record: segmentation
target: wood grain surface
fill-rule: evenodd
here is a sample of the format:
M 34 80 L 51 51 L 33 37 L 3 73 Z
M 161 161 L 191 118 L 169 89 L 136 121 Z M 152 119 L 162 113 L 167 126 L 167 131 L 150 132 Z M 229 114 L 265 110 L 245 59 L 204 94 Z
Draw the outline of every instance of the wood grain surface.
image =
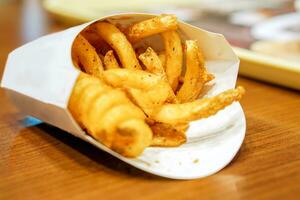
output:
M 180 181 L 165 179 L 148 174 L 134 168 L 114 158 L 108 154 L 54 127 L 44 124 L 37 124 L 19 112 L 6 97 L 4 91 L 0 88 L 0 199 L 115 199 L 255 199 L 300 199 L 300 96 L 299 92 L 240 77 L 237 83 L 247 88 L 247 93 L 241 102 L 246 114 L 247 124 L 247 131 L 245 140 L 241 149 L 233 161 L 224 169 L 218 173 L 203 179 L 187 181 Z M 41 35 L 66 28 L 53 21 L 41 8 L 39 1 L 35 0 L 25 1 L 3 1 L 0 5 L 0 76 L 2 76 L 7 54 L 16 47 Z

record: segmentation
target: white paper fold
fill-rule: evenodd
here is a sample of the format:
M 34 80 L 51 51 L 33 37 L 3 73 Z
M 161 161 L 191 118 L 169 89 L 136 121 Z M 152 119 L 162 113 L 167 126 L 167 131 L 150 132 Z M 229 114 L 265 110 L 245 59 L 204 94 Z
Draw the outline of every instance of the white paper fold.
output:
M 218 171 L 228 164 L 237 152 L 244 138 L 246 125 L 243 111 L 237 102 L 216 115 L 206 119 L 193 122 L 187 132 L 188 142 L 180 147 L 172 148 L 147 148 L 140 157 L 133 159 L 126 158 L 112 151 L 93 139 L 80 129 L 67 109 L 68 101 L 75 81 L 79 74 L 78 70 L 74 68 L 71 58 L 71 46 L 78 33 L 93 22 L 89 22 L 63 31 L 42 37 L 19 48 L 10 53 L 6 64 L 1 86 L 6 89 L 17 106 L 27 114 L 35 117 L 60 128 L 88 142 L 130 164 L 145 171 L 164 177 L 179 179 L 192 179 L 206 176 Z M 182 22 L 180 22 L 179 31 L 183 39 L 196 39 L 205 57 L 208 70 L 217 77 L 209 86 L 207 96 L 215 95 L 225 90 L 235 86 L 239 63 L 238 59 L 229 45 L 222 35 L 205 31 Z M 149 18 L 153 16 L 148 14 L 120 14 L 99 19 L 123 25 Z M 162 45 L 158 37 L 149 38 L 153 45 Z

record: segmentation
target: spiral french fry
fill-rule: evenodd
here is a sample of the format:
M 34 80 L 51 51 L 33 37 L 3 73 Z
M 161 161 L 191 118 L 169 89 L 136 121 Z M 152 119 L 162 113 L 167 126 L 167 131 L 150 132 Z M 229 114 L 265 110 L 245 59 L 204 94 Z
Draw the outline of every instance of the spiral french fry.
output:
M 135 53 L 132 46 L 129 42 L 124 34 L 115 26 L 109 23 L 105 22 L 99 22 L 93 25 L 95 26 L 97 32 L 100 36 L 102 38 L 115 50 L 123 67 L 125 68 L 132 69 L 141 69 L 141 68 L 137 59 L 135 55 Z
M 131 42 L 135 42 L 141 39 L 149 36 L 167 31 L 174 30 L 176 30 L 178 25 L 176 16 L 172 15 L 163 15 L 156 17 L 143 21 L 137 23 L 132 25 L 126 30 L 125 31 L 127 36 Z
M 108 147 L 125 156 L 132 157 L 138 156 L 145 148 L 151 144 L 152 136 L 152 132 L 148 125 L 145 122 L 145 116 L 143 112 L 131 102 L 123 92 L 119 90 L 110 87 L 97 78 L 83 74 L 81 74 L 76 82 L 72 93 L 70 97 L 68 108 L 76 120 L 88 133 Z
M 149 72 L 157 75 L 162 77 L 162 78 L 166 83 L 167 87 L 169 88 L 170 100 L 171 103 L 176 103 L 178 102 L 176 96 L 171 87 L 168 83 L 167 85 L 168 82 L 165 71 L 158 56 L 155 52 L 151 47 L 148 47 L 146 51 L 144 53 L 140 54 L 139 59 L 142 61 L 146 68 Z
M 84 71 L 89 74 L 92 74 L 97 77 L 101 77 L 102 72 L 103 70 L 103 66 L 101 61 L 95 49 L 83 36 L 79 34 L 75 40 L 73 45 L 72 48 L 72 57 L 75 62 L 77 62 L 75 65 L 83 68 Z
M 195 101 L 181 104 L 166 104 L 154 115 L 150 117 L 159 122 L 173 124 L 197 120 L 199 119 L 206 118 L 215 114 L 219 111 L 223 109 L 227 106 L 231 104 L 235 101 L 239 101 L 245 92 L 244 87 L 238 87 L 235 89 L 231 89 L 217 95 L 213 97 L 200 99 Z
M 155 112 L 155 108 L 156 108 L 162 105 L 166 102 L 171 102 L 175 96 L 169 85 L 163 77 L 144 71 L 140 70 L 120 69 L 110 69 L 103 72 L 103 78 L 106 83 L 114 87 L 121 88 L 125 89 L 131 98 L 134 102 L 136 104 L 148 115 L 152 115 L 152 112 Z
M 184 103 L 185 102 L 190 102 L 198 98 L 199 95 L 205 83 L 207 82 L 208 78 L 208 74 L 205 68 L 204 58 L 201 52 L 198 47 L 197 42 L 194 40 L 187 40 L 186 43 L 186 51 L 185 49 L 186 57 L 186 70 L 182 86 L 181 87 L 177 93 L 177 98 L 178 98 L 180 102 Z
M 165 52 L 166 57 L 165 64 L 165 68 L 168 80 L 174 92 L 175 91 L 176 91 L 178 84 L 179 78 L 181 74 L 182 70 L 183 53 L 180 36 L 179 35 L 176 31 L 169 31 L 161 34 L 162 37 L 164 42 Z

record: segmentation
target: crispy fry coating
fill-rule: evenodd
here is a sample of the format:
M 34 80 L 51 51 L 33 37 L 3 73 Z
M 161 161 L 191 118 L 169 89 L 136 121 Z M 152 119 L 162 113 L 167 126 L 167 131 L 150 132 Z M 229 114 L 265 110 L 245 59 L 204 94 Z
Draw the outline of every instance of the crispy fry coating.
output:
M 181 103 L 190 102 L 198 98 L 199 95 L 203 87 L 207 80 L 208 74 L 206 71 L 204 58 L 195 40 L 187 40 L 186 43 L 186 70 L 183 83 L 181 87 L 177 93 L 177 97 Z
M 129 100 L 124 92 L 120 90 L 114 89 L 108 86 L 99 79 L 85 74 L 81 74 L 75 84 L 72 94 L 71 94 L 68 107 L 74 118 L 81 126 L 85 130 L 96 139 L 108 147 L 125 156 L 130 157 L 138 156 L 146 147 L 150 145 L 152 138 L 152 131 L 146 123 L 144 113 Z
M 154 50 L 150 47 L 148 47 L 146 51 L 139 56 L 139 58 L 143 63 L 147 70 L 148 71 L 151 73 L 161 76 L 164 81 L 165 79 L 166 84 L 164 85 L 169 88 L 170 100 L 171 103 L 176 103 L 178 102 L 176 96 L 168 82 L 165 71 L 162 65 L 158 56 Z
M 101 61 L 95 49 L 83 36 L 79 34 L 76 38 L 73 44 L 72 49 L 72 58 L 74 62 L 75 60 L 75 66 L 79 66 L 82 67 L 85 72 L 89 74 L 92 74 L 97 77 L 101 77 L 102 72 L 103 70 L 103 66 Z
M 98 34 L 115 50 L 117 54 L 122 65 L 122 67 L 130 69 L 141 69 L 141 68 L 137 59 L 135 55 L 135 53 L 132 46 L 128 41 L 126 37 L 117 27 L 112 24 L 105 22 L 98 22 L 94 24 L 94 25 Z
M 139 55 L 139 59 L 142 61 L 145 66 L 147 70 L 148 71 L 155 74 L 162 75 L 162 76 L 166 77 L 166 75 L 161 63 L 161 62 L 158 56 L 154 50 L 150 47 L 148 47 L 145 52 Z
M 89 26 L 80 33 L 96 50 L 96 51 L 100 49 L 103 49 L 107 47 L 107 43 L 106 45 L 104 44 L 105 42 L 97 33 L 94 29 L 93 26 Z
M 146 147 L 150 146 L 152 139 L 152 135 L 151 130 L 147 124 L 142 120 L 136 119 L 131 119 L 123 122 L 118 125 L 117 130 L 117 134 L 115 135 L 115 139 L 112 145 L 112 149 L 114 149 L 118 152 L 125 156 L 130 157 L 134 157 L 137 155 L 141 154 L 145 148 Z
M 231 89 L 221 93 L 218 95 L 213 97 L 200 99 L 195 101 L 182 104 L 164 104 L 158 112 L 154 115 L 150 117 L 159 122 L 171 124 L 175 124 L 206 118 L 215 114 L 220 110 L 224 108 L 234 102 L 240 100 L 243 95 L 245 91 L 243 87 L 240 86 L 235 89 Z
M 165 53 L 166 52 L 162 51 L 158 53 L 159 58 L 164 69 L 165 69 L 165 64 L 166 60 Z
M 168 80 L 174 92 L 175 91 L 176 91 L 178 84 L 178 80 L 180 76 L 182 71 L 182 67 L 183 55 L 181 41 L 179 34 L 175 31 L 166 31 L 168 32 L 163 32 L 161 35 L 163 39 L 164 43 L 166 59 L 165 63 L 165 67 Z
M 104 81 L 108 84 L 114 87 L 121 88 L 125 89 L 128 94 L 133 102 L 141 108 L 148 115 L 152 115 L 156 108 L 162 105 L 166 102 L 171 102 L 174 97 L 174 94 L 169 85 L 163 77 L 144 71 L 140 70 L 120 69 L 112 69 L 104 71 L 103 76 Z
M 117 69 L 111 69 L 104 71 L 104 77 L 103 77 L 105 81 L 114 87 L 124 87 L 122 86 L 133 88 L 145 90 L 148 90 L 152 88 L 162 82 L 163 82 L 161 77 L 145 71 L 140 70 L 128 69 L 124 69 L 121 68 Z
M 155 123 L 151 125 L 150 126 L 153 133 L 153 137 L 152 141 L 151 146 L 173 147 L 178 146 L 186 142 L 186 139 L 185 130 L 179 129 L 181 128 L 173 125 L 162 123 Z
M 120 67 L 117 60 L 116 59 L 112 50 L 111 50 L 109 51 L 105 54 L 105 55 L 103 59 L 105 69 L 109 69 L 120 68 Z
M 128 39 L 132 42 L 135 42 L 141 39 L 149 36 L 167 31 L 174 30 L 176 30 L 178 25 L 176 16 L 172 15 L 162 15 L 157 17 L 156 17 L 143 21 L 136 23 L 132 25 L 125 31 Z

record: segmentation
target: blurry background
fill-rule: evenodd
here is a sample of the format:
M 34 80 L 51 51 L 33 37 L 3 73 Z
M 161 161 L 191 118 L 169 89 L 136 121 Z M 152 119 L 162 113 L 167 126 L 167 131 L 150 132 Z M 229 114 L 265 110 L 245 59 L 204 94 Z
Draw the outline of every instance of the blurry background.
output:
M 229 0 L 225 1 L 219 0 L 191 0 L 187 1 L 181 0 L 132 0 L 128 1 L 118 0 L 101 1 L 95 0 L 45 0 L 43 4 L 47 10 L 53 14 L 55 18 L 67 24 L 74 24 L 83 22 L 98 18 L 107 15 L 125 12 L 139 12 L 162 13 L 170 13 L 175 14 L 181 19 L 200 27 L 217 32 L 223 33 L 232 44 L 244 47 L 250 47 L 251 43 L 256 40 L 284 39 L 287 40 L 300 38 L 300 15 L 296 11 L 296 1 L 292 0 Z
M 98 18 L 107 15 L 126 12 L 135 12 L 166 13 L 175 14 L 180 19 L 207 30 L 224 34 L 227 39 L 233 46 L 240 47 L 251 50 L 250 55 L 248 51 L 246 55 L 238 49 L 236 49 L 242 60 L 250 61 L 253 65 L 261 67 L 268 67 L 268 70 L 274 70 L 274 67 L 290 71 L 296 71 L 300 79 L 300 1 L 290 0 L 193 0 L 186 1 L 182 0 L 111 0 L 107 1 L 93 0 L 22 0 L 0 0 L 0 11 L 3 16 L 9 16 L 12 12 L 21 13 L 22 22 L 16 21 L 9 17 L 0 19 L 0 23 L 9 20 L 13 23 L 20 23 L 19 30 L 9 31 L 4 30 L 10 27 L 1 26 L 0 36 L 9 40 L 10 36 L 6 34 L 13 32 L 17 34 L 21 34 L 22 43 L 27 42 L 47 33 L 64 29 L 68 27 Z M 300 89 L 300 84 L 294 77 L 292 83 L 285 84 L 290 78 L 290 74 L 285 75 L 283 80 L 279 80 L 278 77 L 282 72 L 276 72 L 275 76 L 266 81 Z M 241 69 L 241 73 L 245 75 L 263 80 L 265 80 L 266 74 L 259 76 L 255 74 L 261 74 L 258 69 L 250 68 L 244 69 L 244 63 L 242 62 Z M 258 63 L 258 59 L 253 52 L 265 55 L 274 56 L 275 60 L 268 58 Z M 22 7 L 16 7 L 12 4 L 22 3 Z M 21 12 L 15 10 L 13 9 L 21 9 Z M 48 30 L 50 26 L 52 30 Z M 264 66 L 260 66 L 262 62 Z

